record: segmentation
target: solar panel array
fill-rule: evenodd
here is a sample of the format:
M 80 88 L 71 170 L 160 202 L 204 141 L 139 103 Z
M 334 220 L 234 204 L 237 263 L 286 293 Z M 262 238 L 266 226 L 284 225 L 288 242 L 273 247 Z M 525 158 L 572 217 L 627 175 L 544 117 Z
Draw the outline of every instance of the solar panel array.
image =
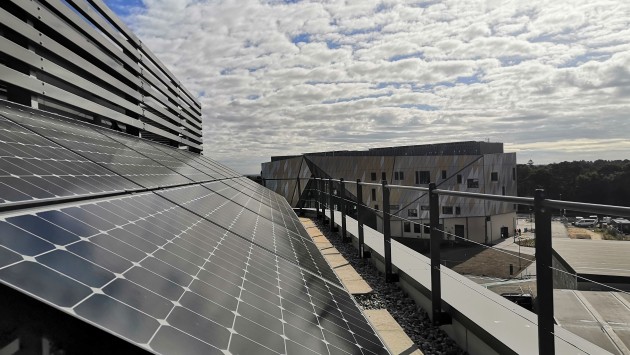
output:
M 1 157 L 0 204 L 73 196 L 86 196 L 82 201 L 13 210 L 0 215 L 0 282 L 115 335 L 141 348 L 160 354 L 310 354 L 380 354 L 388 352 L 349 294 L 345 291 L 285 200 L 274 193 L 207 158 L 94 126 L 77 123 L 29 109 L 19 110 L 9 106 L 0 108 L 0 151 Z M 101 191 L 120 192 L 114 196 L 93 198 L 89 195 Z M 141 189 L 146 191 L 131 194 L 124 191 Z

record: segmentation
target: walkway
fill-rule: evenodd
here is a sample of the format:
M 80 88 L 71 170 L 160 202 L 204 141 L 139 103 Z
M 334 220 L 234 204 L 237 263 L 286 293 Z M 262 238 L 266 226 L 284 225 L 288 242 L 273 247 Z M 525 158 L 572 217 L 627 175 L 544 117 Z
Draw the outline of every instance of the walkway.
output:
M 341 254 L 330 242 L 317 227 L 310 218 L 301 218 L 299 219 L 315 243 L 348 291 L 353 295 L 372 293 L 372 289 Z M 408 336 L 392 316 L 386 309 L 374 309 L 370 310 L 363 310 L 363 312 L 369 320 L 376 331 L 392 354 L 409 355 L 421 355 L 423 354 Z

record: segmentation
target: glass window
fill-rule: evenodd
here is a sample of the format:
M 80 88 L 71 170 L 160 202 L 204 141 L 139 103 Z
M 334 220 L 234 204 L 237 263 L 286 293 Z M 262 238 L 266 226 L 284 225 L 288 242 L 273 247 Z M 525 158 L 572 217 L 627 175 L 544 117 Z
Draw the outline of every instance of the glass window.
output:
M 397 171 L 395 172 L 394 173 L 394 180 L 399 180 L 399 172 Z
M 413 225 L 414 229 L 413 232 L 416 233 L 421 233 L 421 225 L 417 223 L 414 223 Z
M 453 207 L 451 206 L 442 206 L 442 213 L 445 214 L 453 214 Z
M 374 188 L 371 189 L 372 200 L 376 200 L 376 189 Z
M 455 209 L 455 213 L 456 215 L 460 215 L 461 214 L 461 210 L 460 206 L 456 206 Z
M 384 172 L 382 172 L 382 179 L 380 180 L 387 180 L 386 175 L 386 173 Z
M 377 179 L 376 173 L 374 172 L 372 172 L 371 175 L 371 179 L 372 181 L 376 181 Z
M 477 179 L 467 179 L 467 187 L 470 188 L 479 188 L 479 180 Z
M 424 225 L 424 226 L 423 230 L 424 234 L 430 234 L 431 230 L 429 225 Z
M 498 181 L 498 172 L 491 172 L 491 181 L 495 181 L 494 182 Z
M 399 178 L 400 180 L 404 180 L 404 175 L 403 171 L 400 171 L 399 174 Z
M 428 171 L 416 171 L 416 184 L 429 184 L 430 182 L 430 172 Z
M 418 210 L 416 209 L 408 209 L 408 217 L 418 217 Z
M 403 227 L 404 232 L 409 233 L 411 232 L 410 222 L 404 222 Z
M 442 170 L 441 173 L 441 175 L 442 179 L 446 179 L 447 177 L 447 172 L 446 170 Z
M 463 179 L 462 175 L 460 174 L 458 174 L 457 177 L 457 183 L 460 184 L 462 183 Z

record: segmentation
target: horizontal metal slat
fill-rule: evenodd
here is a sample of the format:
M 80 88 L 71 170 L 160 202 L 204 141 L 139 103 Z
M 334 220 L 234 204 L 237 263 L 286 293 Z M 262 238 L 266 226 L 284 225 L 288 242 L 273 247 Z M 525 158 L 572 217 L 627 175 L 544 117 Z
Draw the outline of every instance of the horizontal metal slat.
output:
M 39 21 L 49 27 L 59 35 L 66 38 L 75 44 L 83 48 L 86 53 L 133 83 L 137 82 L 137 78 L 128 71 L 121 65 L 112 58 L 104 54 L 100 49 L 85 38 L 58 18 L 48 10 L 41 6 L 36 6 L 32 1 L 9 0 L 30 14 L 35 21 Z M 65 50 L 73 52 L 68 49 Z
M 68 49 L 46 35 L 41 33 L 31 26 L 15 17 L 11 14 L 0 8 L 0 15 L 3 20 L 3 24 L 24 36 L 42 48 L 44 48 L 68 63 L 81 68 L 108 83 L 141 102 L 143 96 L 135 89 L 125 84 L 80 56 L 68 50 Z M 140 80 L 136 86 L 140 86 Z
M 99 44 L 100 46 L 108 51 L 110 55 L 115 57 L 126 64 L 131 69 L 135 72 L 134 75 L 140 74 L 140 68 L 138 64 L 130 59 L 122 50 L 116 47 L 101 34 L 92 27 L 67 6 L 58 1 L 38 0 L 43 3 L 59 12 L 63 16 L 65 21 L 79 27 L 89 39 Z
M 135 47 L 125 38 L 123 34 L 114 29 L 116 27 L 106 21 L 104 17 L 99 14 L 97 10 L 90 6 L 84 1 L 68 0 L 64 0 L 71 5 L 85 17 L 91 21 L 95 26 L 117 44 L 127 50 L 135 61 L 141 61 L 141 54 L 136 47 Z
M 141 121 L 137 120 L 104 106 L 54 86 L 48 85 L 44 82 L 33 77 L 29 76 L 7 67 L 0 65 L 0 81 L 28 90 L 44 97 L 49 97 L 55 100 L 85 111 L 91 112 L 146 131 L 152 132 L 161 136 L 181 143 L 183 138 Z

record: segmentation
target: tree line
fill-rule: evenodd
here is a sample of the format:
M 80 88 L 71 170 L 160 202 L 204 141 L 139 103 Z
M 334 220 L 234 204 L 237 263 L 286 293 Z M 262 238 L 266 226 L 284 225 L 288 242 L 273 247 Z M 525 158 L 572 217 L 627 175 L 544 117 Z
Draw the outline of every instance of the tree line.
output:
M 518 186 L 518 196 L 532 197 L 536 189 L 541 188 L 545 189 L 547 198 L 589 203 L 630 206 L 630 160 L 606 160 L 562 162 L 543 165 L 523 164 L 517 165 Z

